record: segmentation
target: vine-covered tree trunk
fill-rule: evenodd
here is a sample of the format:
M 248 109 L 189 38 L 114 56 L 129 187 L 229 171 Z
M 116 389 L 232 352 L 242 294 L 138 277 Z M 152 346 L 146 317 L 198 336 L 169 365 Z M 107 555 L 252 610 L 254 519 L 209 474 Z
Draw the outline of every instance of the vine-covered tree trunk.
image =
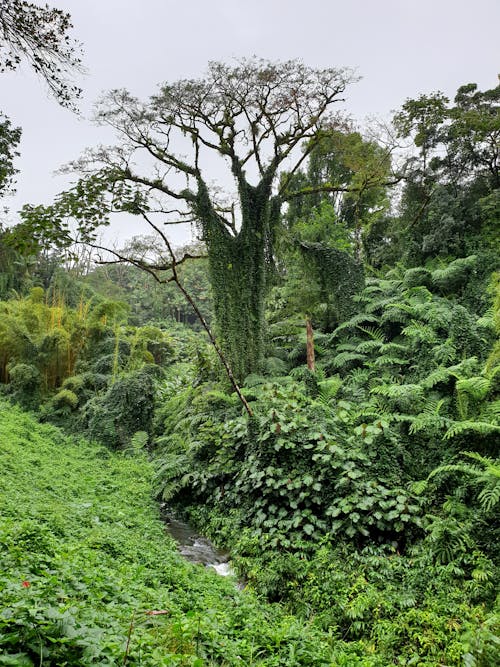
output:
M 257 187 L 240 182 L 240 194 L 242 221 L 240 230 L 234 236 L 218 221 L 216 215 L 205 216 L 205 239 L 208 249 L 210 276 L 213 295 L 216 323 L 223 350 L 236 379 L 240 382 L 249 374 L 260 371 L 264 346 L 264 312 L 268 263 L 270 256 L 270 237 L 279 213 L 279 202 L 270 197 L 270 186 L 264 179 Z

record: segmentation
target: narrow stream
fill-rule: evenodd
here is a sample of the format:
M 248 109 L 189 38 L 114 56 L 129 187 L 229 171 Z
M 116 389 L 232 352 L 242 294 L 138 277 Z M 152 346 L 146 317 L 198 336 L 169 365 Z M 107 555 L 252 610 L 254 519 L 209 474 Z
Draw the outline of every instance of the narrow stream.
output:
M 188 524 L 179 520 L 168 506 L 163 503 L 161 505 L 161 514 L 166 526 L 167 531 L 176 542 L 178 546 L 178 550 L 185 559 L 191 562 L 213 568 L 220 576 L 228 576 L 234 574 L 229 562 L 230 553 L 218 549 L 206 538 L 200 535 Z

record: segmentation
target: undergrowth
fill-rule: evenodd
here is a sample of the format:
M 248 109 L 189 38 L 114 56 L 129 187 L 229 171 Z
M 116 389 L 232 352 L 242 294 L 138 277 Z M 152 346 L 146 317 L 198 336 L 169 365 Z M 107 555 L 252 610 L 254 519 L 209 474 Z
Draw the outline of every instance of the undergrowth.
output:
M 53 427 L 37 424 L 33 418 L 3 402 L 0 411 L 0 464 L 2 471 L 0 534 L 0 664 L 21 667 L 67 665 L 194 666 L 264 665 L 275 666 L 345 664 L 382 666 L 381 661 L 364 659 L 362 645 L 349 647 L 334 643 L 329 632 L 284 613 L 279 606 L 261 603 L 250 594 L 238 591 L 233 583 L 205 569 L 182 561 L 160 520 L 158 510 L 151 498 L 151 469 L 145 458 L 114 453 L 86 442 L 72 440 Z

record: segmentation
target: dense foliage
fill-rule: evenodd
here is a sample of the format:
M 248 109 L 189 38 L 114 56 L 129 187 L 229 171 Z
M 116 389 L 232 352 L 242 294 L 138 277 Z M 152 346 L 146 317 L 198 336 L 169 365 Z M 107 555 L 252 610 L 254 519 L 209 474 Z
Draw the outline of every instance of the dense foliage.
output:
M 40 664 L 81 666 L 121 664 L 125 665 L 198 667 L 214 665 L 320 666 L 346 656 L 341 646 L 336 648 L 320 630 L 284 614 L 279 607 L 261 604 L 251 595 L 238 592 L 233 581 L 225 581 L 212 571 L 187 564 L 178 554 L 171 539 L 166 536 L 150 491 L 151 469 L 144 457 L 116 456 L 103 447 L 69 439 L 53 427 L 38 425 L 33 419 L 3 402 L 0 406 L 0 460 L 2 471 L 0 538 L 0 664 L 27 667 Z M 354 656 L 352 664 L 364 664 Z
M 135 238 L 113 264 L 97 266 L 67 245 L 61 260 L 53 251 L 54 236 L 61 232 L 61 207 L 87 207 L 87 239 L 91 241 L 109 180 L 101 174 L 60 198 L 54 207 L 29 207 L 18 230 L 0 235 L 0 386 L 5 397 L 69 432 L 83 434 L 119 453 L 75 442 L 10 410 L 1 440 L 7 472 L 3 560 L 14 573 L 0 589 L 9 611 L 0 616 L 0 645 L 8 648 L 3 664 L 109 664 L 120 659 L 131 664 L 225 665 L 319 665 L 496 667 L 499 661 L 498 610 L 500 474 L 498 452 L 500 437 L 499 88 L 481 92 L 473 84 L 460 88 L 453 102 L 438 94 L 407 101 L 395 120 L 395 132 L 416 147 L 394 176 L 387 148 L 348 125 L 316 125 L 294 170 L 280 174 L 280 187 L 289 197 L 275 197 L 278 171 L 261 162 L 260 185 L 250 186 L 236 152 L 235 126 L 227 113 L 212 129 L 239 185 L 242 225 L 234 227 L 233 210 L 217 204 L 198 173 L 190 174 L 192 188 L 181 191 L 197 221 L 202 244 L 165 253 L 149 237 Z M 147 484 L 137 491 L 136 480 L 153 472 L 154 493 L 232 553 L 234 565 L 246 586 L 245 594 L 178 564 L 152 517 Z M 169 283 L 152 282 L 164 271 L 174 272 L 205 320 L 217 324 L 219 340 L 239 379 L 246 408 L 223 374 L 220 359 Z M 133 173 L 126 170 L 112 183 L 113 207 L 151 217 Z M 153 113 L 204 92 L 206 82 L 179 82 L 180 89 L 162 88 Z M 126 109 L 145 127 L 155 119 L 136 100 L 114 93 L 111 115 L 122 123 Z M 279 72 L 289 77 L 295 64 L 265 72 L 252 85 L 265 90 Z M 221 82 L 240 93 L 241 70 L 221 69 Z M 11 179 L 16 135 L 7 136 L 4 183 Z M 131 622 L 133 610 L 169 609 L 160 616 Z M 255 156 L 262 135 L 244 122 Z M 30 504 L 21 499 L 34 487 L 38 489 Z M 147 547 L 135 532 L 142 521 Z M 70 469 L 64 489 L 59 475 Z M 133 627 L 130 653 L 126 634 Z M 128 577 L 131 588 L 118 590 Z M 102 573 L 93 583 L 90 570 Z

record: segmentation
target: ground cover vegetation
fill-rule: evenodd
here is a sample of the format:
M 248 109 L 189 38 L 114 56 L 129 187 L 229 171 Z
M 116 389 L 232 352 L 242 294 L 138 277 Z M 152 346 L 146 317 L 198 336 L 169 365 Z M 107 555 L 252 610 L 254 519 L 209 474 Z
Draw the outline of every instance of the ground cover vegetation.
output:
M 101 107 L 100 119 L 117 127 L 125 143 L 79 164 L 93 173 L 50 207 L 28 206 L 17 229 L 1 231 L 0 380 L 5 397 L 70 432 L 84 434 L 109 449 L 74 442 L 47 426 L 38 427 L 31 457 L 59 447 L 61 463 L 83 451 L 93 492 L 72 481 L 66 492 L 86 495 L 83 505 L 64 495 L 65 517 L 21 516 L 51 547 L 51 563 L 29 571 L 40 587 L 35 623 L 26 599 L 35 591 L 15 543 L 22 484 L 25 458 L 6 448 L 13 489 L 6 520 L 4 558 L 12 560 L 17 578 L 2 589 L 21 616 L 3 616 L 9 665 L 42 658 L 49 664 L 116 664 L 119 655 L 131 664 L 398 665 L 492 667 L 499 661 L 498 609 L 500 386 L 500 292 L 499 87 L 483 92 L 472 84 L 461 87 L 452 102 L 439 93 L 407 101 L 394 119 L 393 136 L 414 146 L 404 161 L 396 162 L 393 146 L 325 113 L 349 81 L 348 72 L 317 72 L 297 65 L 246 61 L 234 67 L 211 65 L 207 79 L 166 86 L 145 106 L 122 91 L 113 93 Z M 243 594 L 169 557 L 182 571 L 183 592 L 162 564 L 165 539 L 151 515 L 150 482 L 155 494 L 232 552 L 234 565 L 248 590 Z M 144 217 L 165 246 L 142 236 L 114 255 L 113 264 L 95 265 L 71 246 L 69 218 L 80 220 L 80 238 L 96 248 L 95 229 L 115 209 Z M 145 511 L 119 516 L 96 500 L 97 525 L 76 527 L 90 495 L 100 496 L 102 460 L 120 475 L 149 477 L 137 500 Z M 239 190 L 235 208 L 207 186 L 201 166 L 205 147 L 228 160 Z M 162 227 L 165 195 L 187 206 L 175 215 L 198 226 L 200 244 L 175 251 Z M 115 562 L 103 561 L 110 581 L 132 580 L 127 606 L 111 603 L 99 581 L 88 585 L 91 602 L 83 609 L 77 583 L 110 554 Z M 138 175 L 130 155 L 140 145 L 167 168 L 167 179 Z M 62 567 L 69 551 L 83 577 L 61 575 L 71 591 L 60 599 L 43 578 Z M 131 609 L 173 609 L 175 614 L 148 618 L 126 652 Z M 182 161 L 170 140 L 175 129 L 192 139 L 194 163 Z M 17 134 L 5 123 L 5 179 L 11 181 Z M 200 310 L 195 321 L 171 289 L 180 284 Z M 134 531 L 142 523 L 153 532 L 151 558 Z M 104 482 L 105 493 L 126 493 L 126 486 Z M 186 190 L 169 180 L 176 173 L 188 174 Z M 300 149 L 294 167 L 283 168 L 290 149 Z M 90 556 L 85 549 L 96 530 L 99 543 Z M 218 354 L 203 331 L 214 327 Z M 16 413 L 8 428 L 32 418 Z M 238 382 L 229 384 L 221 356 Z M 170 577 L 164 591 L 152 582 Z M 33 445 L 23 434 L 15 447 Z
M 259 602 L 253 595 L 236 590 L 235 584 L 206 569 L 186 563 L 178 553 L 172 540 L 166 534 L 151 490 L 152 468 L 142 453 L 114 454 L 109 448 L 68 437 L 52 426 L 38 424 L 35 418 L 3 402 L 0 406 L 0 458 L 2 469 L 0 536 L 0 664 L 22 667 L 38 665 L 174 665 L 196 667 L 215 665 L 322 665 L 349 658 L 350 648 L 337 646 L 320 629 L 284 613 L 280 608 Z M 353 651 L 353 664 L 363 664 Z

